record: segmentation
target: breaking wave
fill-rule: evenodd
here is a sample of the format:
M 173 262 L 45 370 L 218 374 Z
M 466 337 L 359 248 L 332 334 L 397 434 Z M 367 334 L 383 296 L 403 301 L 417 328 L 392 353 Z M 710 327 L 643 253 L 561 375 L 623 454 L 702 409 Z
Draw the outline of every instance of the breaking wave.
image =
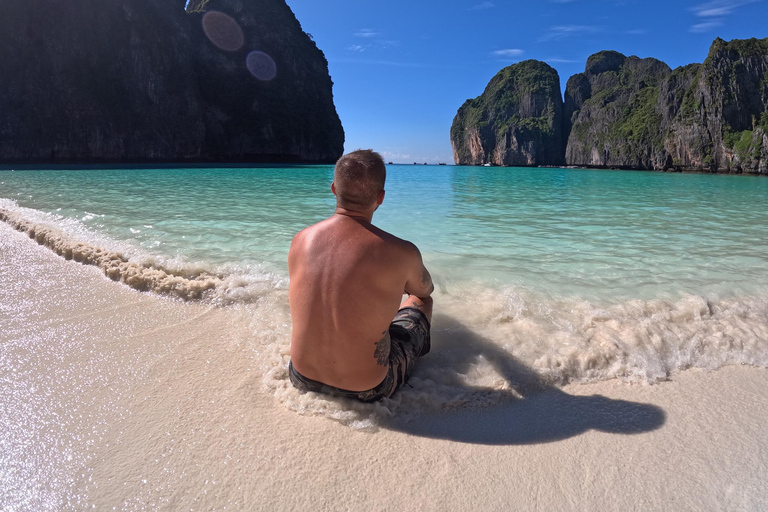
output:
M 420 360 L 409 384 L 390 399 L 371 405 L 327 397 L 313 393 L 301 394 L 292 387 L 287 376 L 288 346 L 276 347 L 265 375 L 265 385 L 284 405 L 302 414 L 326 416 L 354 427 L 369 428 L 386 423 L 391 416 L 405 417 L 444 410 L 484 408 L 521 397 L 544 387 L 618 379 L 630 383 L 651 384 L 666 380 L 677 371 L 693 368 L 712 370 L 729 365 L 749 365 L 768 368 L 768 296 L 714 299 L 692 295 L 663 299 L 626 301 L 610 305 L 575 299 L 554 299 L 513 289 L 456 288 L 435 295 L 436 309 L 440 311 L 433 320 L 433 351 Z
M 55 219 L 44 221 L 26 218 L 24 212 L 39 216 L 41 212 L 19 208 L 17 212 L 0 206 L 0 219 L 19 231 L 25 233 L 32 239 L 68 260 L 97 267 L 109 278 L 142 292 L 151 292 L 187 301 L 202 300 L 222 304 L 253 301 L 274 289 L 288 286 L 284 279 L 266 272 L 246 273 L 237 273 L 208 269 L 205 265 L 175 261 L 160 262 L 157 258 L 147 254 L 128 255 L 123 251 L 110 250 L 81 240 L 71 235 L 56 225 Z M 120 244 L 113 241 L 106 241 L 111 246 Z
M 437 273 L 431 352 L 420 361 L 408 385 L 391 398 L 375 404 L 364 404 L 311 393 L 301 394 L 290 384 L 287 372 L 289 358 L 290 314 L 287 305 L 287 278 L 257 269 L 212 269 L 203 264 L 163 260 L 147 254 L 131 253 L 131 247 L 69 226 L 63 220 L 4 201 L 0 205 L 0 219 L 65 258 L 100 268 L 107 277 L 136 289 L 186 300 L 200 300 L 246 308 L 253 353 L 258 359 L 263 388 L 285 406 L 301 414 L 329 417 L 355 428 L 370 428 L 385 424 L 392 417 L 404 418 L 434 411 L 488 407 L 521 397 L 541 387 L 617 379 L 638 384 L 650 384 L 666 380 L 677 371 L 692 368 L 712 370 L 728 365 L 749 365 L 768 368 L 768 290 L 748 296 L 705 296 L 680 293 L 648 300 L 609 300 L 601 302 L 484 282 L 444 282 Z

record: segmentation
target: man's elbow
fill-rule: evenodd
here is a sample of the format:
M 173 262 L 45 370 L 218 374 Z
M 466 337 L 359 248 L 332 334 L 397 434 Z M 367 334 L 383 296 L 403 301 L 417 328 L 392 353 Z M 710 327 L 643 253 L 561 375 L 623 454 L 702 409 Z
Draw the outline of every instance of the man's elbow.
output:
M 434 291 L 434 285 L 435 284 L 431 283 L 430 284 L 427 288 L 423 288 L 418 294 L 414 294 L 418 297 L 423 300 L 427 300 L 427 299 L 431 300 L 430 298 L 432 294 Z

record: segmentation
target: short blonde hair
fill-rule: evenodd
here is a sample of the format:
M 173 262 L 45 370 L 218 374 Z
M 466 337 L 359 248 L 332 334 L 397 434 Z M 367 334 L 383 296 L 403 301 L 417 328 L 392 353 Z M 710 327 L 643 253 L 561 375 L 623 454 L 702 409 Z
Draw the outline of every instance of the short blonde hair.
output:
M 367 150 L 357 150 L 343 156 L 337 161 L 334 171 L 334 181 L 338 206 L 348 207 L 369 208 L 376 200 L 378 195 L 384 188 L 386 177 L 386 169 L 382 157 L 377 153 L 369 149 Z

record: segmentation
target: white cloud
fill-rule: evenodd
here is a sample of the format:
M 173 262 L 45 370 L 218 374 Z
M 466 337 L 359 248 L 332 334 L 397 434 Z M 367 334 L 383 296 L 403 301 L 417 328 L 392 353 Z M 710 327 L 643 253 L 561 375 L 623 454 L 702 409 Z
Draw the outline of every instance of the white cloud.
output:
M 348 47 L 348 50 L 356 52 L 361 52 L 365 51 L 365 47 L 364 47 L 360 45 L 350 45 L 352 46 Z
M 598 28 L 594 26 L 576 25 L 567 25 L 563 26 L 554 26 L 549 29 L 546 34 L 539 39 L 539 42 L 553 41 L 561 40 L 571 36 L 590 33 L 599 32 Z
M 489 1 L 485 1 L 481 3 L 469 8 L 468 10 L 483 10 L 492 8 L 496 5 L 493 2 Z
M 711 21 L 709 22 L 705 22 L 694 25 L 690 27 L 689 31 L 695 33 L 701 33 L 706 32 L 712 29 L 717 27 L 722 26 L 722 22 L 718 21 Z
M 643 35 L 647 33 L 648 31 L 645 29 L 633 29 L 626 32 L 626 33 L 630 35 Z
M 721 17 L 729 15 L 734 10 L 737 8 L 747 4 L 753 3 L 757 0 L 713 0 L 696 6 L 691 9 L 700 17 Z
M 395 152 L 385 151 L 381 151 L 380 153 L 382 157 L 386 160 L 392 161 L 396 160 L 401 162 L 408 160 L 412 160 L 411 154 L 404 154 Z
M 546 62 L 551 63 L 574 63 L 581 62 L 577 60 L 567 59 L 556 57 L 551 58 L 545 59 Z
M 354 33 L 355 36 L 365 38 L 370 38 L 375 37 L 379 35 L 379 33 L 371 29 L 363 28 L 365 29 L 361 29 Z
M 697 17 L 708 20 L 692 25 L 688 31 L 698 33 L 705 32 L 722 25 L 727 17 L 736 9 L 742 6 L 753 3 L 761 0 L 713 0 L 697 5 L 691 9 Z
M 497 56 L 504 57 L 518 57 L 524 54 L 524 50 L 518 49 L 504 49 L 500 50 L 492 51 L 492 54 Z

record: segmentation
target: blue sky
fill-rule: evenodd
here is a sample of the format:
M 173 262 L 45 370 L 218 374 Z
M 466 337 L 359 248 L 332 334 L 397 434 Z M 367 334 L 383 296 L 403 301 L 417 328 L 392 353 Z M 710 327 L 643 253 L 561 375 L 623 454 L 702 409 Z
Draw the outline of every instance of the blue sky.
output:
M 768 0 L 661 1 L 655 0 L 548 0 L 534 1 L 504 0 L 287 0 L 306 32 L 310 33 L 327 58 L 334 85 L 334 100 L 346 133 L 345 152 L 364 147 L 379 151 L 389 162 L 453 162 L 448 130 L 457 110 L 466 99 L 480 95 L 490 79 L 503 67 L 527 59 L 545 60 L 558 71 L 563 89 L 570 75 L 583 71 L 588 55 L 607 49 L 641 57 L 655 57 L 674 67 L 704 60 L 714 38 L 768 38 Z

